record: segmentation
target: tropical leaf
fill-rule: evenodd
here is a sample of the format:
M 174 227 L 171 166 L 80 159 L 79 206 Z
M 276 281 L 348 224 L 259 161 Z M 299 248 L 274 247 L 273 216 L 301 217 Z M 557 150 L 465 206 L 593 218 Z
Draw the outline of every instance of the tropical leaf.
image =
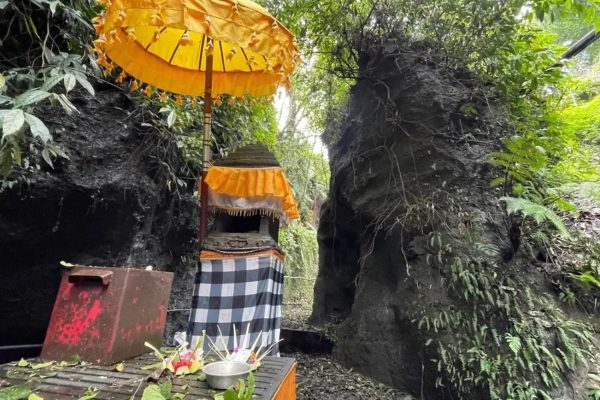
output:
M 169 114 L 167 118 L 167 123 L 169 128 L 171 128 L 174 124 L 176 120 L 176 114 L 175 110 L 172 110 Z
M 74 89 L 75 86 L 77 81 L 75 76 L 71 73 L 67 73 L 64 77 L 64 83 L 65 89 L 67 93 Z
M 78 112 L 77 108 L 73 105 L 69 99 L 63 94 L 54 94 L 54 98 L 60 103 L 63 108 L 67 113 L 67 114 L 71 114 L 74 112 Z
M 47 148 L 46 148 L 41 151 L 42 158 L 51 168 L 53 168 L 53 165 L 51 157 L 49 152 Z
M 75 73 L 74 71 L 74 75 L 77 81 L 90 95 L 95 96 L 95 91 L 92 85 L 87 79 L 84 74 L 80 73 Z
M 51 93 L 44 90 L 38 89 L 33 89 L 28 91 L 16 97 L 14 101 L 14 108 L 22 108 L 26 106 L 38 103 L 51 96 Z
M 142 400 L 168 400 L 168 397 L 165 397 L 162 392 L 158 385 L 152 384 L 154 385 L 150 385 L 144 389 L 144 391 L 142 395 Z
M 52 137 L 47 127 L 40 119 L 33 115 L 28 113 L 24 113 L 25 121 L 29 124 L 30 130 L 33 136 L 40 139 L 44 144 L 52 140 Z
M 167 381 L 158 385 L 161 393 L 166 399 L 169 399 L 171 396 L 172 387 L 172 383 L 168 381 Z
M 3 139 L 8 136 L 17 133 L 23 126 L 25 122 L 25 118 L 23 110 L 18 109 L 13 109 L 4 113 L 2 120 L 2 129 L 3 133 L 2 137 Z
M 54 87 L 60 82 L 64 80 L 64 74 L 58 74 L 53 76 L 52 76 L 45 80 L 44 84 L 42 86 L 42 90 L 48 91 Z

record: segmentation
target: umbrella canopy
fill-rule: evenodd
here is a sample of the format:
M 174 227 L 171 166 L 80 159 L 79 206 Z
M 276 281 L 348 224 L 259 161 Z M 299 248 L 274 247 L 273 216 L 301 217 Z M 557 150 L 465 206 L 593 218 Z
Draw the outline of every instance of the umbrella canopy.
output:
M 297 46 L 291 33 L 259 5 L 247 0 L 102 0 L 106 6 L 105 14 L 93 20 L 100 37 L 95 42 L 100 64 L 110 71 L 115 63 L 127 74 L 140 81 L 165 91 L 183 95 L 205 96 L 207 70 L 212 72 L 212 98 L 225 94 L 238 97 L 246 95 L 259 96 L 273 95 L 279 85 L 288 85 L 290 76 L 299 60 Z

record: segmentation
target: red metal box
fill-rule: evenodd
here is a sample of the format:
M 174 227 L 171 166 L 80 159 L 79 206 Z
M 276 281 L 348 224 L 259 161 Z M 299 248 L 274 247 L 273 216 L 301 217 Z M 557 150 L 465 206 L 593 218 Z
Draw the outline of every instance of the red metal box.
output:
M 77 355 L 83 360 L 107 366 L 149 351 L 144 345 L 145 340 L 156 346 L 161 345 L 166 319 L 167 309 L 173 277 L 173 273 L 125 268 L 75 267 L 72 271 L 63 276 L 54 306 L 42 351 L 42 358 L 56 360 L 67 360 Z

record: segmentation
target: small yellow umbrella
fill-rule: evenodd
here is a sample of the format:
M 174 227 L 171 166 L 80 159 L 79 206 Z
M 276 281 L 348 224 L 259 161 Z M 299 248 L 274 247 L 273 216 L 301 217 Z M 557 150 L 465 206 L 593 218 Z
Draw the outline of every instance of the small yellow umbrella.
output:
M 100 37 L 94 42 L 99 64 L 110 72 L 116 64 L 122 69 L 120 80 L 128 75 L 134 78 L 131 86 L 136 89 L 140 81 L 146 84 L 145 93 L 152 94 L 150 86 L 179 95 L 204 96 L 204 149 L 200 237 L 201 243 L 206 236 L 207 204 L 206 200 L 207 190 L 204 180 L 210 161 L 209 147 L 211 132 L 212 99 L 224 94 L 239 97 L 247 95 L 254 96 L 269 96 L 275 93 L 279 85 L 289 86 L 290 76 L 299 60 L 297 46 L 291 33 L 258 4 L 248 0 L 100 0 L 107 7 L 102 15 L 94 19 L 94 25 Z

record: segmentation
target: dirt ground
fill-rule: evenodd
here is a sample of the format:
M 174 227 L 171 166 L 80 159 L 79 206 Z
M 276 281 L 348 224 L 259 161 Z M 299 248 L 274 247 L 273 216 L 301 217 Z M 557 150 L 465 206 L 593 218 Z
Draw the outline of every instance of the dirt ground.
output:
M 293 353 L 282 353 L 282 356 L 295 358 L 298 362 L 296 380 L 297 378 L 297 400 L 415 400 L 412 396 L 402 393 L 383 384 L 375 381 L 342 366 L 326 354 L 307 354 L 295 352 Z M 283 327 L 293 329 L 307 329 L 314 330 L 315 328 L 310 326 L 307 321 L 311 311 L 311 304 L 292 303 L 283 305 Z
M 341 366 L 328 355 L 309 355 L 301 353 L 291 353 L 281 355 L 294 358 L 298 361 L 297 374 L 297 400 L 367 400 L 414 400 L 414 397 L 400 392 Z
M 307 321 L 309 319 L 312 309 L 312 302 L 306 301 L 300 301 L 302 302 L 284 303 L 282 307 L 282 324 L 284 328 L 293 329 L 305 329 L 310 330 L 311 328 Z

